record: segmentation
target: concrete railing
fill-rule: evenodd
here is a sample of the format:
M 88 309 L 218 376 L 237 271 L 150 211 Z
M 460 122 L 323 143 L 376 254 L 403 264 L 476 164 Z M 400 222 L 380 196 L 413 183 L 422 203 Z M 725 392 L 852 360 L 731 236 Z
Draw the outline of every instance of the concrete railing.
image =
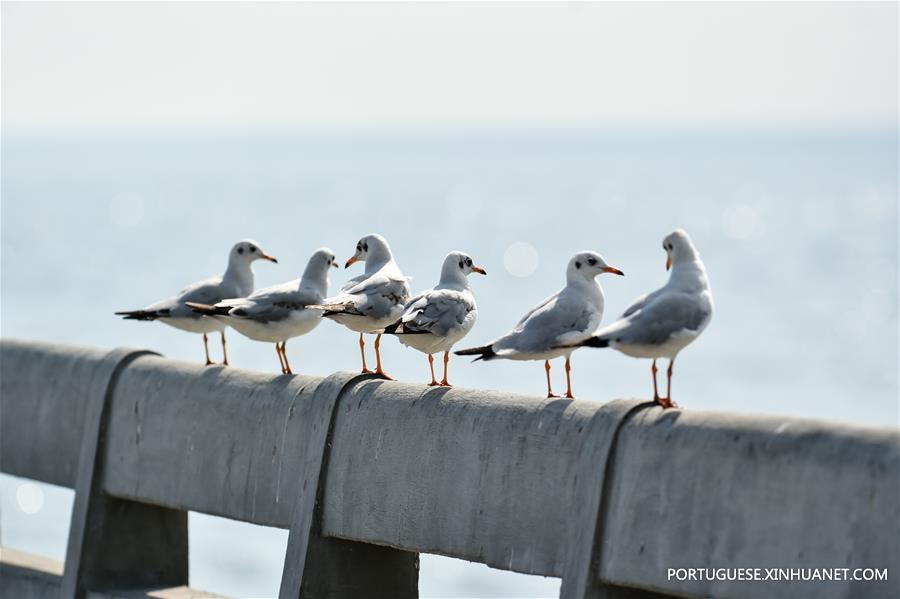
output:
M 635 401 L 571 402 L 465 389 L 430 388 L 341 373 L 324 378 L 272 375 L 174 362 L 145 351 L 101 350 L 4 339 L 0 353 L 0 471 L 76 489 L 65 566 L 55 571 L 7 549 L 0 571 L 0 596 L 45 596 L 54 587 L 67 597 L 127 597 L 188 585 L 187 509 L 290 530 L 280 597 L 417 596 L 418 552 L 448 555 L 522 573 L 561 577 L 563 597 L 653 597 L 658 595 L 736 597 L 900 597 L 900 441 L 899 432 L 793 419 L 668 410 Z M 746 581 L 733 570 L 690 572 L 679 568 L 742 568 L 760 568 L 762 575 L 811 577 L 806 568 L 848 568 L 847 580 Z M 856 568 L 887 570 L 888 580 L 861 581 Z

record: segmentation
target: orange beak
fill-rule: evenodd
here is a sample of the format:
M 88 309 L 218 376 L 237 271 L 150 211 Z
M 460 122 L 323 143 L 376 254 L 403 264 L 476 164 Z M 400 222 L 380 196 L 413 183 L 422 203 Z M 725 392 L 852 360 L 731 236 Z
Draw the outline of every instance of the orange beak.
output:
M 274 263 L 278 263 L 278 260 L 273 256 L 268 254 L 262 253 L 260 258 L 270 261 Z
M 355 255 L 350 258 L 349 258 L 345 264 L 345 268 L 348 268 L 359 260 L 358 259 Z
M 670 256 L 667 256 L 666 265 L 666 269 L 667 271 L 671 268 L 672 264 L 672 260 Z
M 614 267 L 608 266 L 603 269 L 603 272 L 614 274 L 616 274 L 620 276 L 624 276 L 624 273 L 620 270 L 619 269 Z
M 475 265 L 472 269 L 473 271 L 482 275 L 487 275 L 486 271 L 481 267 Z

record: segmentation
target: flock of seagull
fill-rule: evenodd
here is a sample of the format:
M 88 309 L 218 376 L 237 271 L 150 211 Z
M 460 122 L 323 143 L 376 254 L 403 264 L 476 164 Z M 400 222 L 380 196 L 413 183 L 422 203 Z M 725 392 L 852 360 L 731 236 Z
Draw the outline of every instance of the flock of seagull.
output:
M 360 239 L 345 269 L 357 262 L 365 263 L 364 273 L 348 281 L 335 296 L 327 298 L 329 269 L 339 267 L 334 252 L 324 247 L 314 251 L 300 279 L 254 291 L 252 263 L 259 259 L 278 262 L 253 240 L 241 240 L 232 247 L 225 274 L 190 285 L 176 295 L 139 310 L 115 312 L 126 319 L 159 321 L 185 331 L 202 334 L 207 365 L 213 364 L 209 354 L 208 334 L 220 332 L 224 365 L 228 364 L 225 330 L 229 326 L 252 340 L 274 343 L 282 374 L 292 374 L 286 351 L 287 340 L 310 332 L 326 317 L 358 333 L 362 372 L 392 378 L 383 371 L 380 349 L 382 335 L 393 335 L 403 344 L 427 355 L 433 386 L 449 386 L 448 369 L 451 349 L 471 331 L 477 318 L 477 305 L 468 281 L 469 274 L 487 274 L 466 252 L 451 251 L 443 261 L 438 285 L 414 296 L 384 237 L 373 233 Z M 687 232 L 679 229 L 666 236 L 662 243 L 670 276 L 664 287 L 636 299 L 616 321 L 600 329 L 605 297 L 596 276 L 605 273 L 625 275 L 594 251 L 581 251 L 568 260 L 565 286 L 525 314 L 511 331 L 486 345 L 459 350 L 453 353 L 486 361 L 497 359 L 544 361 L 548 397 L 560 397 L 552 392 L 550 360 L 564 356 L 567 387 L 565 398 L 573 399 L 570 356 L 578 347 L 613 348 L 631 357 L 652 359 L 654 400 L 665 409 L 676 405 L 671 398 L 672 369 L 676 356 L 706 328 L 713 313 L 713 300 L 705 268 Z M 658 394 L 656 361 L 668 358 L 666 397 Z M 364 334 L 375 334 L 375 371 L 367 368 Z M 443 378 L 439 382 L 434 374 L 434 354 L 443 353 Z

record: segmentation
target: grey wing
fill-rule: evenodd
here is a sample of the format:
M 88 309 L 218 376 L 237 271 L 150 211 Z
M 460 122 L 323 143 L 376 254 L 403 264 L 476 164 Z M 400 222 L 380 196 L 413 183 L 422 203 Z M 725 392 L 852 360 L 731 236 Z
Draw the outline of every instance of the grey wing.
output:
M 249 319 L 260 322 L 269 322 L 285 320 L 294 312 L 305 310 L 307 305 L 320 303 L 322 299 L 321 295 L 313 290 L 302 288 L 298 290 L 295 286 L 290 290 L 271 288 L 260 294 L 236 304 L 233 310 L 229 311 L 230 316 Z
M 696 295 L 669 292 L 652 297 L 652 301 L 646 301 L 641 309 L 613 324 L 602 332 L 602 337 L 613 338 L 618 342 L 631 345 L 656 345 L 664 343 L 674 334 L 685 330 L 694 331 L 701 329 L 711 316 L 711 306 Z
M 554 295 L 530 313 L 513 332 L 496 342 L 496 348 L 501 349 L 508 348 L 524 352 L 543 352 L 555 346 L 575 340 L 580 340 L 592 332 L 598 323 L 596 311 L 587 304 L 562 295 Z
M 533 332 L 535 336 L 545 340 L 548 347 L 580 340 L 593 332 L 599 323 L 600 314 L 589 303 L 560 296 L 552 309 L 543 311 L 535 315 L 526 326 L 526 332 Z
M 356 308 L 361 314 L 377 318 L 381 318 L 389 315 L 396 310 L 398 305 L 403 305 L 408 300 L 410 292 L 408 284 L 405 278 L 399 279 L 382 274 L 374 276 L 359 284 L 347 292 Z
M 186 302 L 213 305 L 227 297 L 229 290 L 225 289 L 221 278 L 217 277 L 196 283 L 185 288 L 176 296 L 170 300 L 170 316 L 177 318 L 200 318 L 201 316 L 186 306 Z
M 546 309 L 548 305 L 556 301 L 560 294 L 558 291 L 557 293 L 550 296 L 527 312 L 518 322 L 514 330 L 520 330 L 528 320 L 537 313 Z
M 431 293 L 410 304 L 402 319 L 404 326 L 413 331 L 429 332 L 435 335 L 443 336 L 462 325 L 476 305 L 465 295 L 457 291 L 445 290 Z
M 369 276 L 365 274 L 360 275 L 352 278 L 345 282 L 341 288 L 339 292 L 340 293 L 348 292 L 362 282 L 364 282 Z

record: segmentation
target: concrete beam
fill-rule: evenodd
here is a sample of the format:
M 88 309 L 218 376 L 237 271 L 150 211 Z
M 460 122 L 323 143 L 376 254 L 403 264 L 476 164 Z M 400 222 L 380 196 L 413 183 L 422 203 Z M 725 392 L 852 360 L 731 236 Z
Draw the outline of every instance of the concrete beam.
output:
M 110 394 L 94 477 L 103 496 L 134 509 L 194 510 L 291 530 L 281 597 L 326 596 L 333 589 L 414 596 L 418 552 L 437 553 L 522 572 L 563 577 L 564 597 L 631 597 L 659 593 L 693 596 L 900 596 L 900 436 L 896 429 L 872 429 L 798 419 L 687 411 L 665 411 L 633 402 L 570 402 L 475 390 L 433 388 L 341 374 L 322 379 L 266 375 L 232 369 L 206 368 L 143 355 L 119 370 Z M 4 340 L 0 345 L 2 432 L 0 470 L 17 475 L 75 487 L 73 454 L 91 432 L 90 398 L 105 393 L 111 377 L 107 352 Z M 889 568 L 887 582 L 748 583 L 670 579 L 669 568 Z M 86 492 L 79 477 L 76 501 L 98 496 L 92 486 Z M 363 586 L 340 586 L 355 577 Z
M 70 488 L 75 488 L 85 415 L 89 401 L 105 390 L 110 372 L 103 361 L 109 350 L 3 338 L 0 342 L 0 468 L 6 473 Z M 27 422 L 27 435 L 22 428 Z

